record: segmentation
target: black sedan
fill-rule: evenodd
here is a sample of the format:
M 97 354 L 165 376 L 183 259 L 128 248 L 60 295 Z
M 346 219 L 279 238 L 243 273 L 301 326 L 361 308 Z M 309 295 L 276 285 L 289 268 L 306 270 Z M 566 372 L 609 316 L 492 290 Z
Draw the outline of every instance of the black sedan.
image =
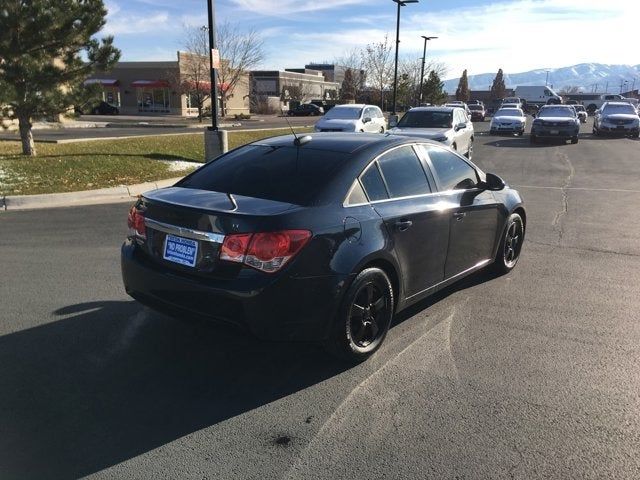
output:
M 129 212 L 130 235 L 122 247 L 122 273 L 126 292 L 139 301 L 164 313 L 203 316 L 237 324 L 261 338 L 319 341 L 334 353 L 354 361 L 363 360 L 379 348 L 386 335 L 395 313 L 469 274 L 490 265 L 504 274 L 516 266 L 524 239 L 526 219 L 521 196 L 495 175 L 486 174 L 466 159 L 438 143 L 409 137 L 340 133 L 319 133 L 300 138 L 292 136 L 275 137 L 240 147 L 207 164 L 171 187 L 145 193 Z
M 319 116 L 324 114 L 324 109 L 321 107 L 314 104 L 309 103 L 307 104 L 301 104 L 294 108 L 289 110 L 288 113 L 289 116 Z

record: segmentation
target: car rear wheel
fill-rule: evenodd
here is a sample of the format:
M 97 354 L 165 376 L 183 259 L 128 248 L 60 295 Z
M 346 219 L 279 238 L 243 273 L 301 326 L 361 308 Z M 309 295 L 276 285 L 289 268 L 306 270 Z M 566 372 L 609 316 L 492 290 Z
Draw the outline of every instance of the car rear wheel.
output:
M 512 270 L 517 264 L 520 254 L 524 238 L 525 230 L 523 220 L 519 214 L 513 212 L 508 219 L 506 225 L 496 256 L 493 266 L 496 273 L 505 274 Z
M 571 138 L 571 143 L 573 144 L 577 144 L 579 140 L 578 136 L 575 136 Z
M 473 155 L 473 139 L 470 139 L 467 153 L 465 155 L 467 159 L 471 160 Z
M 384 127 L 380 127 L 379 133 L 383 133 L 381 134 L 385 133 Z
M 373 354 L 381 345 L 388 331 L 393 317 L 394 305 L 394 299 L 393 290 L 389 279 L 383 270 L 376 268 L 368 268 L 359 273 L 346 293 L 334 323 L 331 335 L 325 344 L 325 348 L 333 355 L 351 362 L 360 362 L 365 360 Z

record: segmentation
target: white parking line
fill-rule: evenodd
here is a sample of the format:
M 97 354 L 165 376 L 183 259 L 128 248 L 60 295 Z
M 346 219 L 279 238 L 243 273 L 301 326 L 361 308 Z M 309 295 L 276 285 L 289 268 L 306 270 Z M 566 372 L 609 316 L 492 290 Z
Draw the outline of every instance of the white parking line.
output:
M 616 189 L 591 188 L 585 187 L 568 187 L 564 189 L 565 190 L 591 191 L 607 192 L 628 193 L 640 193 L 640 190 Z M 563 190 L 563 189 L 563 187 L 545 186 L 518 185 L 517 185 L 512 186 L 518 188 L 542 189 Z

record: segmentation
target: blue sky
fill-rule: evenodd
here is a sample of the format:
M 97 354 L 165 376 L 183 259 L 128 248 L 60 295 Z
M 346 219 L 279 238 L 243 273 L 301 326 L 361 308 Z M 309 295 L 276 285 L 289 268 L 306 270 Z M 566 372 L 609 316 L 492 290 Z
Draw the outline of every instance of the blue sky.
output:
M 511 73 L 540 68 L 562 67 L 579 63 L 640 64 L 640 51 L 637 47 L 640 36 L 640 0 L 519 0 L 490 2 L 475 0 L 422 0 L 402 8 L 400 54 L 411 60 L 422 57 L 423 35 L 441 37 L 428 44 L 427 59 L 443 62 L 447 68 L 446 78 L 459 77 L 464 67 L 472 74 L 495 72 L 499 68 Z M 386 33 L 395 40 L 396 4 L 389 0 L 218 0 L 215 7 L 217 20 L 236 22 L 256 30 L 264 38 L 267 56 L 262 67 L 270 69 L 298 68 L 309 62 L 331 61 L 355 47 L 382 40 Z M 206 25 L 206 0 L 105 0 L 109 12 L 103 33 L 113 34 L 124 61 L 172 60 L 183 45 L 184 26 Z

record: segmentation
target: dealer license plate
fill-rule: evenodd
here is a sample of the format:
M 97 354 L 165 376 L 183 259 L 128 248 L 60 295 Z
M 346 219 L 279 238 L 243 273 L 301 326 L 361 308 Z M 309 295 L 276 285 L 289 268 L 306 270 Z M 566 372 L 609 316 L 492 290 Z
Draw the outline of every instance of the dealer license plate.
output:
M 550 130 L 550 134 L 553 135 L 557 135 L 559 134 L 559 130 Z
M 198 242 L 194 240 L 184 238 L 172 235 L 167 235 L 165 239 L 164 251 L 163 258 L 169 261 L 194 268 L 196 262 L 198 247 Z

